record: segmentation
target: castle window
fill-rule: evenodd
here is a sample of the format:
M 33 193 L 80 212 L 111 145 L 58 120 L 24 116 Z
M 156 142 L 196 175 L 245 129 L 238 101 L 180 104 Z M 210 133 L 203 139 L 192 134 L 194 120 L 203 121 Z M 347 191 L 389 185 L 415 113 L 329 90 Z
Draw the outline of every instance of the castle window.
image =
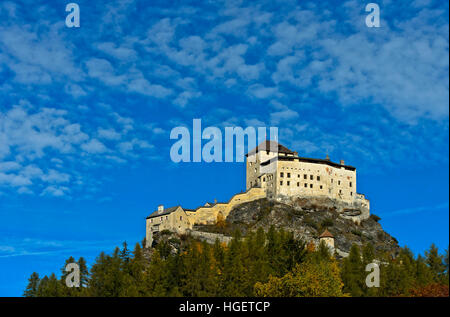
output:
M 280 177 L 284 177 L 284 173 L 282 171 L 280 174 Z
M 307 174 L 304 174 L 304 179 L 307 179 Z
M 320 185 L 320 189 L 323 189 L 323 187 L 324 186 Z
M 310 184 L 310 188 L 313 188 L 313 184 Z
M 290 178 L 290 173 L 287 173 L 287 177 Z
M 299 187 L 300 186 L 300 182 L 297 182 L 297 186 Z
M 339 190 L 339 194 L 342 194 L 342 190 Z
M 289 186 L 290 185 L 290 181 L 287 181 L 287 185 Z
M 308 186 L 307 182 L 306 184 L 305 182 L 304 187 L 307 188 Z
M 314 180 L 314 176 L 312 175 L 310 175 L 310 180 Z
M 333 183 L 333 179 L 331 179 L 331 183 Z
M 353 192 L 350 192 L 350 195 L 353 196 Z
M 317 176 L 317 181 L 320 181 L 320 176 Z
M 283 181 L 280 181 L 280 185 L 283 185 Z
M 300 178 L 300 174 L 298 174 L 298 178 Z
M 265 182 L 265 177 L 263 177 L 263 181 Z
M 180 216 L 180 221 L 182 221 L 182 216 Z
M 340 179 L 339 181 L 338 179 L 338 185 L 342 184 L 341 183 Z
M 352 187 L 352 182 L 349 182 L 349 187 Z

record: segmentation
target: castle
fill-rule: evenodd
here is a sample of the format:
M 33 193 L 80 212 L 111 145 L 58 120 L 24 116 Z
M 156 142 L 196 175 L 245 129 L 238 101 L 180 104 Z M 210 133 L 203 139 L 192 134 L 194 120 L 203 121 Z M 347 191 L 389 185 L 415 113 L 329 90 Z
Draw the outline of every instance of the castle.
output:
M 219 217 L 225 219 L 233 208 L 239 204 L 263 198 L 280 200 L 298 197 L 323 197 L 330 198 L 350 206 L 361 206 L 366 212 L 362 215 L 351 215 L 347 217 L 355 221 L 368 218 L 370 206 L 369 202 L 363 194 L 357 193 L 356 187 L 357 183 L 355 167 L 348 165 L 342 160 L 338 163 L 332 162 L 328 156 L 324 159 L 317 159 L 301 157 L 297 153 L 274 141 L 264 141 L 246 155 L 246 192 L 234 195 L 227 203 L 208 203 L 195 209 L 187 209 L 180 206 L 165 208 L 161 204 L 156 211 L 146 218 L 146 245 L 150 246 L 153 240 L 153 234 L 160 231 L 167 230 L 183 233 L 190 229 L 196 224 L 214 224 Z

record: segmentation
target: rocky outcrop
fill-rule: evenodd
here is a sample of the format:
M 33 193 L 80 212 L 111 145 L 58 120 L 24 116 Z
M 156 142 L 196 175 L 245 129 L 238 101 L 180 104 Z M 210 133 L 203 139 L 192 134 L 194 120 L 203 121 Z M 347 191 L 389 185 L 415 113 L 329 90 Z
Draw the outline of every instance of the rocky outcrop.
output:
M 174 253 L 183 248 L 183 242 L 192 239 L 214 243 L 218 238 L 220 242 L 230 242 L 232 233 L 237 229 L 244 235 L 250 231 L 255 231 L 260 227 L 267 231 L 271 226 L 293 232 L 295 238 L 317 244 L 319 236 L 326 228 L 334 235 L 336 255 L 345 257 L 353 244 L 362 245 L 370 242 L 378 252 L 389 252 L 394 256 L 399 252 L 397 240 L 384 231 L 378 222 L 379 218 L 375 216 L 367 216 L 368 211 L 356 205 L 351 205 L 328 198 L 316 198 L 302 198 L 270 200 L 266 198 L 240 204 L 234 207 L 230 212 L 224 224 L 219 226 L 212 224 L 195 225 L 192 230 L 188 230 L 185 234 L 181 235 L 165 231 L 158 233 L 155 237 L 154 245 L 165 241 Z M 361 218 L 362 214 L 367 215 Z M 356 221 L 354 217 L 358 217 Z
M 226 220 L 230 227 L 238 227 L 242 231 L 255 230 L 260 227 L 267 231 L 272 225 L 276 228 L 293 232 L 295 237 L 303 239 L 304 241 L 317 243 L 319 235 L 326 227 L 335 236 L 335 246 L 339 253 L 346 255 L 353 244 L 361 245 L 369 242 L 373 244 L 376 250 L 388 252 L 394 255 L 398 252 L 399 248 L 397 241 L 382 229 L 381 225 L 376 220 L 377 216 L 369 217 L 356 221 L 352 218 L 367 212 L 356 207 L 328 198 L 298 198 L 293 200 L 278 201 L 263 199 L 239 205 L 232 210 Z

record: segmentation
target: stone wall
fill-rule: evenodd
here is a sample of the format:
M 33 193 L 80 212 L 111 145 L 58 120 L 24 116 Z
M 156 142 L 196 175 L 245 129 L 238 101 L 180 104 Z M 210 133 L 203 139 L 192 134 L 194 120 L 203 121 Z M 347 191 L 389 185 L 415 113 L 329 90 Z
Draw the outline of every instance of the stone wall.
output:
M 217 238 L 222 244 L 223 242 L 228 244 L 232 239 L 232 237 L 226 236 L 222 234 L 205 232 L 198 231 L 192 230 L 188 230 L 185 232 L 189 234 L 193 237 L 207 242 L 211 244 L 214 244 Z
M 225 219 L 228 215 L 231 210 L 236 206 L 243 203 L 267 197 L 265 191 L 261 188 L 254 187 L 243 193 L 236 194 L 231 198 L 229 202 L 225 203 L 218 203 L 210 207 L 207 206 L 198 208 L 195 212 L 187 211 L 188 218 L 190 222 L 191 226 L 195 224 L 214 224 L 217 220 L 219 213 Z
M 224 220 L 233 208 L 238 205 L 244 203 L 267 197 L 264 190 L 260 188 L 252 188 L 244 193 L 235 194 L 228 203 L 219 203 L 209 206 L 200 207 L 194 211 L 185 210 L 181 207 L 176 208 L 176 210 L 170 214 L 148 218 L 146 221 L 146 245 L 151 246 L 153 239 L 153 233 L 168 230 L 179 233 L 183 233 L 187 230 L 192 228 L 194 224 L 214 224 L 218 220 L 219 213 Z

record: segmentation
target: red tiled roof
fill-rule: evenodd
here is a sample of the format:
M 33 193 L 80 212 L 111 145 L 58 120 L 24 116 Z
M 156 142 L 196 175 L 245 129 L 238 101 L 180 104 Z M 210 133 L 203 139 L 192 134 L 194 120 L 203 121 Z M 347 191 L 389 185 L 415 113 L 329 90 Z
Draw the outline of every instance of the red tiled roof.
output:
M 334 237 L 326 228 L 325 231 L 318 237 L 321 238 L 325 238 L 329 237 L 330 238 L 334 238 Z

